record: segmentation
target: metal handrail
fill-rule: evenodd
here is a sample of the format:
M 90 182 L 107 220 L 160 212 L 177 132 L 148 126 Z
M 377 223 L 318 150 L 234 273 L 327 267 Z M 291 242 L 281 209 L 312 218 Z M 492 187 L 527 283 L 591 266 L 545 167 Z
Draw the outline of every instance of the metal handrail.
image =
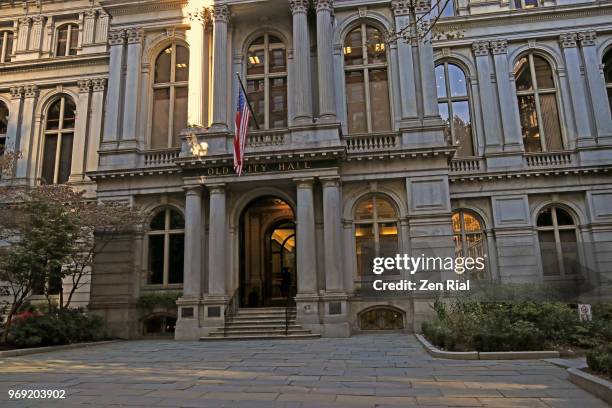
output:
M 227 329 L 227 322 L 228 318 L 233 317 L 236 313 L 238 309 L 238 305 L 237 298 L 239 294 L 239 287 L 234 292 L 227 305 L 224 311 L 224 323 L 223 334 L 225 338 L 227 335 L 226 331 Z

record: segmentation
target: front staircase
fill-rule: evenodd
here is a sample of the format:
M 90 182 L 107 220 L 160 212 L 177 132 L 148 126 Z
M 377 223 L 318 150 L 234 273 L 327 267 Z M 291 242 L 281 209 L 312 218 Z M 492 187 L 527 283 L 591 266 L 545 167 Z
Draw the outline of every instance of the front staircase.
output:
M 290 308 L 280 307 L 270 307 L 266 308 L 239 309 L 235 315 L 227 317 L 223 328 L 219 328 L 212 332 L 206 337 L 199 338 L 204 341 L 231 339 L 238 340 L 281 339 L 308 339 L 319 338 L 320 334 L 315 334 L 296 323 L 296 311 L 295 307 Z

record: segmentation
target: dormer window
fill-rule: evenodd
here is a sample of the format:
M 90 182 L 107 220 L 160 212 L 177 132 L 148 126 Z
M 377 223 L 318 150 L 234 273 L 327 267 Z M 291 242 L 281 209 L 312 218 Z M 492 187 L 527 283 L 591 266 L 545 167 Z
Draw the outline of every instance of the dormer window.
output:
M 75 24 L 65 24 L 58 27 L 56 34 L 56 39 L 55 56 L 60 57 L 66 56 L 77 55 L 78 37 L 78 26 Z

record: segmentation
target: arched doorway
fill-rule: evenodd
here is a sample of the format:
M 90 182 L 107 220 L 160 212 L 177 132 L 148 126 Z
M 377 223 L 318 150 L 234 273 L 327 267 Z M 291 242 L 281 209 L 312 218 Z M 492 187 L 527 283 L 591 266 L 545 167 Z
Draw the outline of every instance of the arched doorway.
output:
M 250 203 L 244 211 L 240 220 L 240 307 L 263 307 L 286 306 L 292 304 L 296 293 L 297 284 L 296 269 L 296 256 L 295 217 L 291 206 L 281 199 L 273 196 L 265 196 L 257 199 Z

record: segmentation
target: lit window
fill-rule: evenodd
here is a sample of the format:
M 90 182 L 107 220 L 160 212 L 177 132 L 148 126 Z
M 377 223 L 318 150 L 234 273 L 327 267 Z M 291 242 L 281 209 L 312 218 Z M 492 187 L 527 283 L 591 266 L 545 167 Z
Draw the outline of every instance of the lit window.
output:
M 13 46 L 13 32 L 7 31 L 0 31 L 0 63 L 11 62 L 11 57 Z
M 344 61 L 348 124 L 348 132 L 353 134 L 391 131 L 391 117 L 387 63 L 387 49 L 385 37 L 380 30 L 364 23 L 352 30 L 345 39 L 344 48 Z
M 551 206 L 544 209 L 538 214 L 536 226 L 538 233 L 539 244 L 544 277 L 557 276 L 577 275 L 579 272 L 579 260 L 577 243 L 578 232 L 573 217 L 564 209 L 555 206 Z
M 404 328 L 403 313 L 395 309 L 387 307 L 376 307 L 363 312 L 359 315 L 360 329 L 363 330 L 401 330 Z
M 482 223 L 476 215 L 467 211 L 462 210 L 454 212 L 452 216 L 453 236 L 455 247 L 455 256 L 465 258 L 485 258 L 486 254 L 486 239 Z M 463 276 L 472 279 L 484 279 L 487 275 L 486 267 L 482 270 L 477 270 L 467 271 Z
M 171 44 L 158 55 L 155 64 L 153 91 L 153 103 L 151 145 L 151 149 L 164 149 L 180 146 L 180 132 L 187 127 L 187 113 L 189 66 L 189 50 L 185 47 L 177 44 Z
M 252 105 L 256 121 L 262 129 L 281 128 L 287 128 L 288 105 L 287 96 L 287 64 L 285 44 L 275 35 L 266 34 L 252 42 L 248 50 L 247 67 L 247 92 Z M 250 124 L 253 128 L 256 124 L 251 120 Z
M 543 57 L 530 53 L 520 58 L 514 70 L 520 119 L 524 146 L 527 152 L 554 151 L 563 149 L 557 101 L 556 81 L 549 63 Z
M 603 61 L 604 71 L 604 75 L 605 79 L 608 98 L 611 114 L 612 112 L 612 50 L 609 50 L 605 55 Z
M 56 31 L 56 39 L 55 56 L 61 57 L 64 56 L 77 55 L 78 39 L 78 26 L 75 24 L 66 24 L 59 27 Z
M 168 208 L 157 213 L 150 223 L 150 229 L 148 233 L 148 268 L 149 272 L 148 283 L 154 285 L 162 285 L 164 286 L 183 283 L 184 237 L 184 229 L 185 225 L 183 216 L 178 211 Z
M 62 184 L 67 182 L 69 178 L 71 169 L 73 143 L 76 114 L 76 106 L 72 98 L 66 95 L 63 95 L 53 102 L 49 107 L 46 113 L 43 158 L 41 177 L 42 184 Z

